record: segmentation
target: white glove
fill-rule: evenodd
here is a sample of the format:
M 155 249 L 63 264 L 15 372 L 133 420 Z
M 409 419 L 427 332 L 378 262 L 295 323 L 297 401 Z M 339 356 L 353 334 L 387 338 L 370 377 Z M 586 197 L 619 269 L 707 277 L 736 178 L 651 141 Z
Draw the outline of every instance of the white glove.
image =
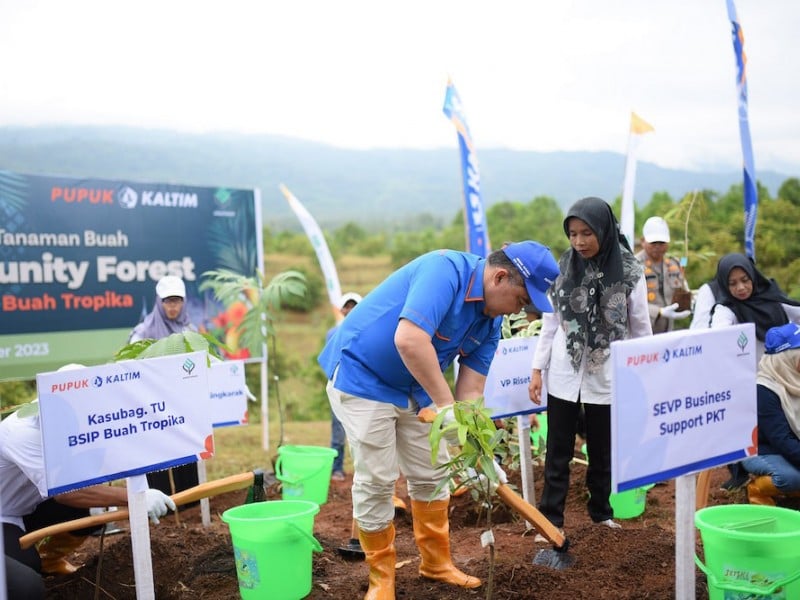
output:
M 660 308 L 659 315 L 671 320 L 682 319 L 687 317 L 691 314 L 691 310 L 678 311 L 678 303 L 673 303 L 673 304 Z
M 177 508 L 173 499 L 168 496 L 159 490 L 151 488 L 145 491 L 145 498 L 148 516 L 153 524 L 159 524 L 159 517 L 166 515 L 169 509 L 176 512 Z
M 492 487 L 492 489 L 499 484 L 507 484 L 508 480 L 506 474 L 495 458 L 492 462 L 492 465 L 498 482 L 493 482 L 483 473 L 478 473 L 472 468 L 467 468 L 467 474 L 470 479 L 475 481 L 478 486 L 485 486 L 488 482 Z
M 494 470 L 500 483 L 503 484 L 508 484 L 508 479 L 506 474 L 496 459 L 492 462 Z
M 458 436 L 458 424 L 454 415 L 454 407 L 452 404 L 445 407 L 436 407 L 437 414 L 445 412 L 442 423 L 443 436 L 449 445 L 456 446 L 461 445 Z

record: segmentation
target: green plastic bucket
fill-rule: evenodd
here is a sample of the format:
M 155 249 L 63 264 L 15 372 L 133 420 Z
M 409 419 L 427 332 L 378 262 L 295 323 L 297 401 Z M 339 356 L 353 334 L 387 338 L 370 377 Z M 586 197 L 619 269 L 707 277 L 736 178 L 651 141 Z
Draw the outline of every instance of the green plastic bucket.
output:
M 616 493 L 612 493 L 609 498 L 614 517 L 620 519 L 630 519 L 635 518 L 643 514 L 646 504 L 647 493 L 654 485 L 648 485 Z
M 800 598 L 800 512 L 779 507 L 744 504 L 711 506 L 695 512 L 695 526 L 700 530 L 705 564 L 695 555 L 695 562 L 707 577 L 710 600 L 736 600 L 746 598 L 763 598 L 787 600 Z
M 612 508 L 614 518 L 623 519 L 633 519 L 643 514 L 646 504 L 647 492 L 655 485 L 652 484 L 616 493 L 611 493 L 609 497 L 609 502 Z M 581 451 L 588 463 L 588 455 L 587 446 L 584 442 L 581 447 Z
M 533 452 L 536 454 L 542 454 L 546 449 L 546 444 L 548 427 L 547 422 L 547 412 L 543 412 L 536 415 L 539 425 L 538 431 L 531 430 L 530 436 L 532 445 Z
M 312 550 L 319 552 L 323 549 L 313 535 L 314 517 L 319 511 L 319 505 L 313 502 L 276 500 L 247 504 L 226 510 L 221 518 L 230 528 L 240 593 L 242 600 L 298 600 L 308 595 L 312 587 Z
M 285 445 L 278 448 L 278 457 L 275 464 L 276 478 L 282 482 L 282 499 L 287 500 L 307 500 L 321 505 L 327 502 L 332 465 L 337 451 L 331 448 L 327 447 L 292 445 Z

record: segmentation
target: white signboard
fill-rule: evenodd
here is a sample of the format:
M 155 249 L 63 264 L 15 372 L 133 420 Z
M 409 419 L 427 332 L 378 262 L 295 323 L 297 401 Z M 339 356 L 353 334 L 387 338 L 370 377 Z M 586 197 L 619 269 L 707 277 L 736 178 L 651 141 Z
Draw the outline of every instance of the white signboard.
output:
M 486 378 L 484 393 L 484 406 L 492 410 L 492 417 L 496 419 L 546 410 L 546 390 L 542 391 L 542 404 L 536 405 L 530 400 L 528 390 L 531 374 L 531 365 L 539 336 L 501 339 Z
M 240 360 L 232 360 L 221 362 L 212 362 L 208 377 L 212 416 L 213 428 L 248 424 L 247 397 L 247 390 L 245 380 L 244 362 Z
M 753 324 L 744 324 L 717 329 L 679 331 L 612 343 L 612 489 L 618 492 L 739 460 L 758 451 L 754 446 L 757 421 L 756 398 L 756 338 Z
M 210 457 L 213 452 L 213 434 L 210 411 L 207 357 L 205 351 L 150 359 L 125 361 L 87 368 L 37 375 L 37 382 L 48 494 L 53 495 L 89 485 L 145 473 Z

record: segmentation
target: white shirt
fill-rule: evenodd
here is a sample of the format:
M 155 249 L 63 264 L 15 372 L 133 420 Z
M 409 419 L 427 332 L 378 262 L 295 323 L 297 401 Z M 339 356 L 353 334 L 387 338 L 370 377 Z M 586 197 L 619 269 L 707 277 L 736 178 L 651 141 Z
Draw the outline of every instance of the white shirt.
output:
M 729 308 L 721 304 L 717 305 L 711 318 L 711 328 L 719 328 L 738 324 L 739 322 L 734 312 Z M 781 305 L 789 321 L 795 323 L 800 323 L 800 307 L 781 303 Z M 757 360 L 759 362 L 764 353 L 764 341 L 756 340 Z
M 23 516 L 31 514 L 40 503 L 47 498 L 47 492 L 41 435 L 38 415 L 18 419 L 17 413 L 13 413 L 0 423 L 0 503 L 2 510 L 0 521 L 14 524 L 24 530 Z
M 611 360 L 606 360 L 598 372 L 590 373 L 585 369 L 588 352 L 584 352 L 582 362 L 578 373 L 573 368 L 566 347 L 566 336 L 556 313 L 543 313 L 542 326 L 531 368 L 542 370 L 543 381 L 548 393 L 558 398 L 575 402 L 579 396 L 582 403 L 604 405 L 611 405 Z M 646 282 L 642 275 L 627 300 L 628 322 L 628 338 L 642 337 L 652 335 L 652 328 L 649 315 Z
M 716 302 L 715 298 L 710 286 L 706 283 L 699 288 L 694 301 L 693 313 L 693 317 L 690 325 L 690 329 L 705 329 L 710 327 L 710 322 L 711 310 Z
M 738 319 L 731 309 L 721 304 L 714 307 L 716 303 L 713 292 L 708 284 L 703 284 L 698 291 L 694 308 L 694 316 L 689 329 L 697 329 L 716 328 L 739 324 Z M 800 324 L 800 307 L 786 304 L 781 305 L 789 321 Z M 764 342 L 758 339 L 756 345 L 758 362 L 764 353 Z M 713 317 L 711 313 L 713 308 Z

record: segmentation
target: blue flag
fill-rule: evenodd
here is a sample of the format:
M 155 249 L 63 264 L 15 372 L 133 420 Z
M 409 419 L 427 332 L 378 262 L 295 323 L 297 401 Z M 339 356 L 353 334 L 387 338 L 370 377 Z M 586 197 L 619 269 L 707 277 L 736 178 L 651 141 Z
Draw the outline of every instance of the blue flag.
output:
M 463 187 L 465 206 L 465 212 L 466 251 L 484 257 L 491 251 L 480 189 L 480 179 L 477 158 L 475 154 L 472 140 L 466 122 L 460 98 L 452 82 L 448 81 L 445 100 L 443 109 L 444 113 L 452 122 L 457 129 L 463 175 Z
M 744 205 L 744 234 L 745 252 L 747 256 L 755 260 L 755 248 L 754 243 L 758 204 L 758 195 L 753 157 L 751 137 L 749 129 L 746 69 L 746 56 L 744 52 L 744 35 L 739 24 L 735 6 L 732 0 L 727 0 L 727 7 L 728 15 L 732 25 L 732 37 L 737 67 L 737 78 L 739 126 L 743 157 L 743 166 L 744 178 L 743 183 Z

